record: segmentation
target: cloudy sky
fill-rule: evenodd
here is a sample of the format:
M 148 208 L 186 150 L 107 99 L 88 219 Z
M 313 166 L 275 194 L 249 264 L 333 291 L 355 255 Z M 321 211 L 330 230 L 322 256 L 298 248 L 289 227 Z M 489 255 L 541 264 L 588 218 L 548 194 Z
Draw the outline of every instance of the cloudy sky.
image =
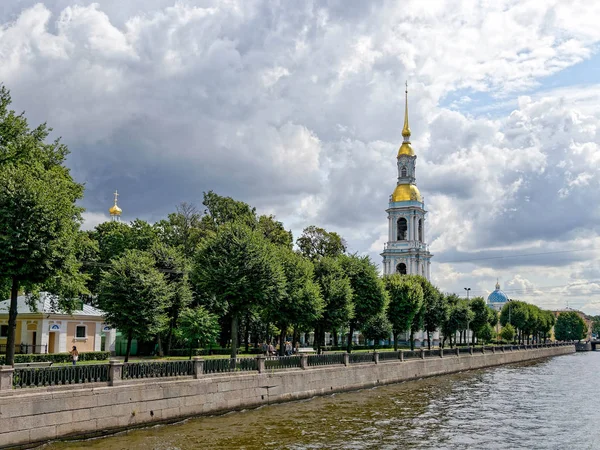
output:
M 386 206 L 396 180 L 395 158 L 401 139 L 405 79 L 409 83 L 412 141 L 417 154 L 417 181 L 429 211 L 427 233 L 433 254 L 432 279 L 443 290 L 461 293 L 469 286 L 473 295 L 488 295 L 498 278 L 507 295 L 549 308 L 573 307 L 600 314 L 600 26 L 600 2 L 555 0 L 537 1 L 395 1 L 109 0 L 4 0 L 0 2 L 0 79 L 12 92 L 15 110 L 25 110 L 32 124 L 47 121 L 71 148 L 69 163 L 77 180 L 86 183 L 86 228 L 107 219 L 113 191 L 118 188 L 125 219 L 158 220 L 184 201 L 199 204 L 206 189 L 249 202 L 262 213 L 272 213 L 297 235 L 311 223 L 342 233 L 353 251 L 370 255 L 378 264 L 387 233 Z

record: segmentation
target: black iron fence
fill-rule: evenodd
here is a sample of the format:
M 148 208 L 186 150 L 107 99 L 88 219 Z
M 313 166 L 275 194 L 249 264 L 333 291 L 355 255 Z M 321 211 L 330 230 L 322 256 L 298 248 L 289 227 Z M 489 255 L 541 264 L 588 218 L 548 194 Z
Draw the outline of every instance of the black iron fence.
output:
M 311 355 L 298 355 L 282 357 L 231 358 L 196 360 L 151 361 L 121 364 L 121 371 L 112 372 L 110 364 L 85 364 L 74 366 L 34 367 L 15 368 L 13 372 L 13 388 L 19 388 L 104 382 L 116 382 L 110 378 L 119 376 L 114 373 L 119 373 L 122 380 L 175 377 L 180 376 L 197 376 L 201 373 L 210 374 L 240 371 L 255 371 L 314 367 L 319 366 L 370 363 L 408 360 L 413 359 L 465 356 L 471 354 L 518 351 L 572 345 L 572 341 L 548 344 L 510 345 L 479 347 L 460 347 L 452 349 L 447 348 L 442 351 L 438 348 L 429 350 L 422 349 L 413 351 L 395 351 L 375 353 L 331 353 Z

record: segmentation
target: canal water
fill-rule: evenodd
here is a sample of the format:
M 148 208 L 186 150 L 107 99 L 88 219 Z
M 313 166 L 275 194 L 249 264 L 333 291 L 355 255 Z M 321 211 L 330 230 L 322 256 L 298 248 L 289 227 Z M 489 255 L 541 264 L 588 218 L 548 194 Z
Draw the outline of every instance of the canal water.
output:
M 349 393 L 344 393 L 217 416 L 190 419 L 180 423 L 136 430 L 105 438 L 74 442 L 54 443 L 44 447 L 50 449 L 138 449 L 142 450 L 211 449 L 403 449 L 592 449 L 600 448 L 600 417 L 596 417 L 600 400 L 600 352 L 586 352 L 537 361 L 420 380 Z

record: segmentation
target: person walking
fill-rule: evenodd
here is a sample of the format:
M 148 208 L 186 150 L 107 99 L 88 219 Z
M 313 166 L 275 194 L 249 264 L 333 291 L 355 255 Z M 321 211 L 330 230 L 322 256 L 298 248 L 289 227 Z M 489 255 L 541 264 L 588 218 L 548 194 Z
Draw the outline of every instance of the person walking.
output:
M 69 352 L 71 356 L 73 366 L 77 364 L 75 363 L 79 360 L 78 359 L 79 354 L 77 349 L 76 346 L 73 346 L 72 350 Z

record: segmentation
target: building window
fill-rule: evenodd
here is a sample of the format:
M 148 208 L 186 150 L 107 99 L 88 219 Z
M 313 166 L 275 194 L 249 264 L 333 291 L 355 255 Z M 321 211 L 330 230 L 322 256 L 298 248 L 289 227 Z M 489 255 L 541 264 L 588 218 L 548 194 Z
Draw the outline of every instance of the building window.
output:
M 398 274 L 405 275 L 407 274 L 407 270 L 406 265 L 407 264 L 402 263 L 398 264 L 396 269 Z
M 401 177 L 407 177 L 407 169 L 404 165 L 401 170 Z
M 86 338 L 86 326 L 81 325 L 76 327 L 76 338 Z
M 422 233 L 423 229 L 422 228 L 422 219 L 419 219 L 418 224 L 418 237 L 420 242 L 423 242 L 423 238 Z
M 0 325 L 0 337 L 8 337 L 8 325 Z
M 401 241 L 406 240 L 407 236 L 407 220 L 404 218 L 399 218 L 397 222 L 397 240 Z

